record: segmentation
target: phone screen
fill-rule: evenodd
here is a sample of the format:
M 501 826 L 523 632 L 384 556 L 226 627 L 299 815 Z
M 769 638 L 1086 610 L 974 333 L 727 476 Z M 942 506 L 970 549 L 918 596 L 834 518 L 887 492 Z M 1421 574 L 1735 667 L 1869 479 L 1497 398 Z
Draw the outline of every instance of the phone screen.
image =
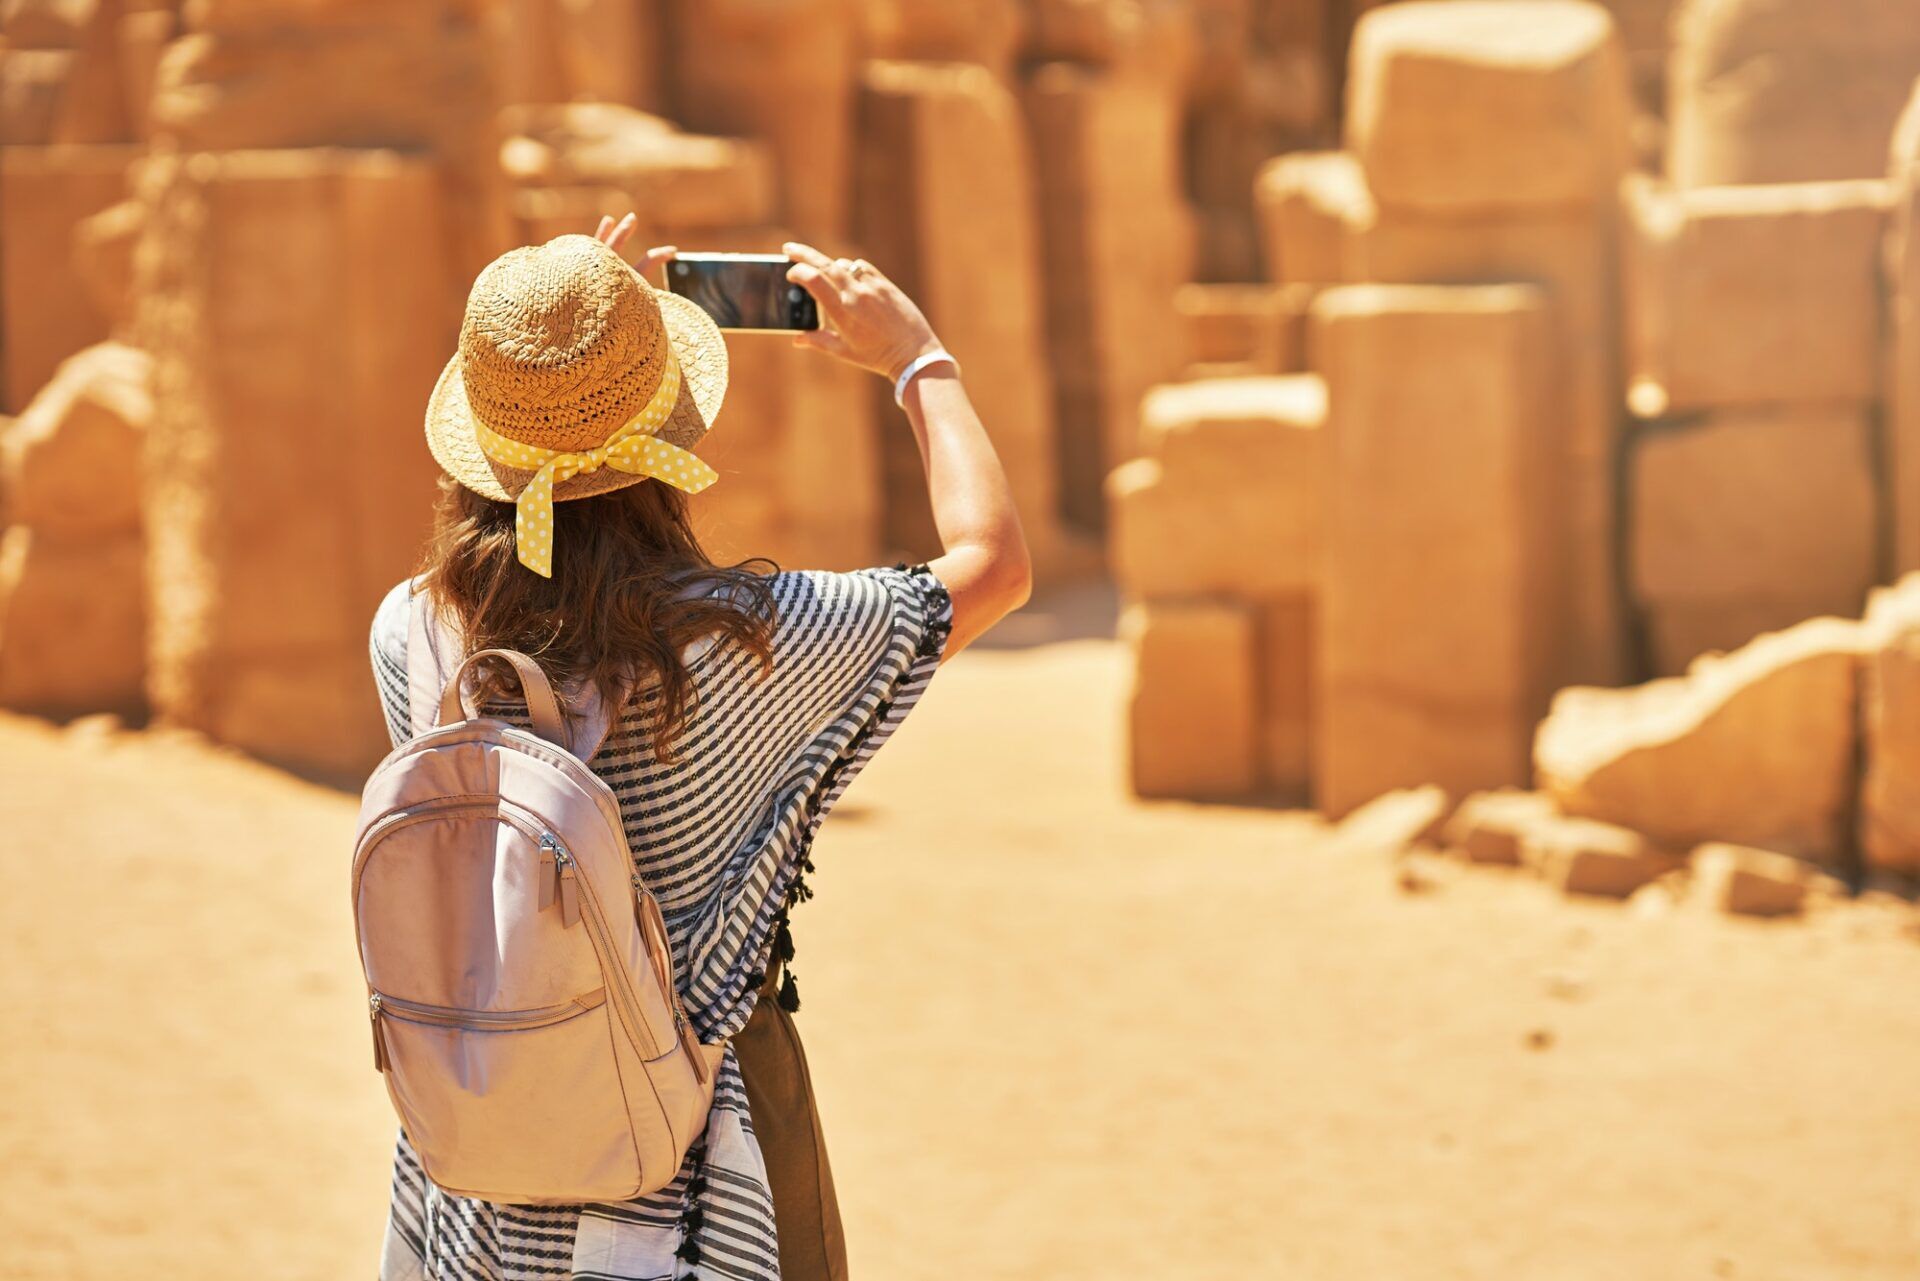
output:
M 815 302 L 805 289 L 785 279 L 792 260 L 779 255 L 684 254 L 665 264 L 669 289 L 702 307 L 722 329 L 794 331 L 819 328 Z

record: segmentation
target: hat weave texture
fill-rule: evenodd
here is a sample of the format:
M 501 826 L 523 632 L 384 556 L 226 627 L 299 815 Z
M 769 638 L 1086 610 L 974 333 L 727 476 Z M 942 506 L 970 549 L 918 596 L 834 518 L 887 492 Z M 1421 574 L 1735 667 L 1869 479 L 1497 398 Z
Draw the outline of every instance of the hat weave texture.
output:
M 500 436 L 550 451 L 584 452 L 596 449 L 647 408 L 667 369 L 669 344 L 681 372 L 681 392 L 653 436 L 685 449 L 703 438 L 725 395 L 728 363 L 724 340 L 711 318 L 696 305 L 648 285 L 615 251 L 591 236 L 570 235 L 502 255 L 480 273 L 469 296 L 457 353 L 445 368 L 429 402 L 426 428 L 430 449 L 443 468 L 459 482 L 487 497 L 511 501 L 523 491 L 535 473 L 496 462 L 480 448 L 475 419 Z M 647 477 L 605 468 L 569 477 L 554 488 L 555 501 L 584 497 L 639 482 Z

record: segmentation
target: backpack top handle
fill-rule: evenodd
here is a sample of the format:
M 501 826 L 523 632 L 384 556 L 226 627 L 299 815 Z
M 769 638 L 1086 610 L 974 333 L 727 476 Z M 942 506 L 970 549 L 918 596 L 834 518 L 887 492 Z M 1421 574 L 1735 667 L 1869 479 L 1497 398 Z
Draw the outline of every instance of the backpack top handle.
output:
M 438 724 L 443 725 L 479 716 L 480 710 L 469 698 L 464 688 L 467 675 L 476 664 L 488 658 L 497 658 L 507 662 L 520 684 L 531 717 L 533 730 L 540 737 L 566 750 L 571 748 L 560 707 L 548 678 L 532 659 L 520 652 L 496 648 L 479 651 L 467 657 L 457 666 L 445 687 L 441 702 Z

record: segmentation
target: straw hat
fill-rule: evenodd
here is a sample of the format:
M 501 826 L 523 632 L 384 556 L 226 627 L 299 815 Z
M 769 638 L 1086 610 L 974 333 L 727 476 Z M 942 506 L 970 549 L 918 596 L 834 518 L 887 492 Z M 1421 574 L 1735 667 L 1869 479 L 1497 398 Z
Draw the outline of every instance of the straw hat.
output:
M 457 349 L 433 389 L 426 415 L 427 445 L 442 468 L 459 483 L 489 499 L 517 501 L 539 473 L 542 453 L 591 454 L 644 414 L 677 364 L 679 394 L 656 408 L 637 432 L 686 451 L 705 435 L 722 403 L 728 382 L 728 355 L 720 330 L 706 312 L 684 298 L 653 288 L 612 249 L 591 236 L 567 235 L 502 255 L 479 273 L 468 300 Z M 597 463 L 553 482 L 552 501 L 582 498 L 637 483 L 652 474 L 688 490 L 663 468 L 645 474 Z M 516 456 L 526 467 L 499 461 L 501 456 Z

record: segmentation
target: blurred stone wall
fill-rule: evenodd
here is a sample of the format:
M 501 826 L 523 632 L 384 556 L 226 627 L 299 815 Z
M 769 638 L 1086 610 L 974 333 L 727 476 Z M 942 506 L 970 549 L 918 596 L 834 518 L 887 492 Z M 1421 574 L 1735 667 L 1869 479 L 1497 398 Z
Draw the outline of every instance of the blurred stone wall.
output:
M 1351 11 L 1340 149 L 1297 150 L 1267 160 L 1253 181 L 1267 287 L 1195 285 L 1177 299 L 1191 362 L 1178 389 L 1155 389 L 1140 414 L 1144 458 L 1113 475 L 1111 565 L 1133 604 L 1132 783 L 1144 795 L 1305 797 L 1338 814 L 1394 788 L 1440 783 L 1453 797 L 1532 781 L 1531 740 L 1554 690 L 1681 674 L 1697 659 L 1819 614 L 1858 615 L 1870 590 L 1920 558 L 1920 274 L 1915 271 L 1917 107 L 1920 25 L 1910 4 L 1805 0 L 1700 0 L 1603 6 L 1576 0 L 1406 0 Z M 1254 716 L 1218 708 L 1231 689 L 1256 710 L 1287 690 L 1309 746 L 1280 767 Z M 1314 620 L 1295 644 L 1262 644 L 1260 624 L 1283 599 Z M 1245 508 L 1265 521 L 1218 552 L 1193 526 Z M 1289 531 L 1251 495 L 1319 514 L 1312 535 Z M 1242 461 L 1202 471 L 1174 454 L 1170 441 Z
M 1920 254 L 1914 253 L 1920 123 L 1895 124 L 1920 68 L 1920 29 L 1902 0 L 416 0 L 8 0 L 0 5 L 0 415 L 0 664 L 0 700 L 65 715 L 97 708 L 156 715 L 314 772 L 350 776 L 381 748 L 361 646 L 378 593 L 415 564 L 434 486 L 419 419 L 475 270 L 498 252 L 635 210 L 641 243 L 769 251 L 791 236 L 879 262 L 914 292 L 961 360 L 1011 472 L 1044 583 L 1111 567 L 1130 603 L 1134 785 L 1147 794 L 1281 794 L 1341 809 L 1408 782 L 1470 787 L 1525 781 L 1528 734 L 1556 688 L 1659 674 L 1815 612 L 1857 610 L 1870 586 L 1920 562 Z M 706 450 L 725 477 L 696 507 L 715 554 L 838 567 L 935 551 L 916 450 L 879 382 L 768 338 L 735 337 L 731 401 Z M 120 602 L 97 689 L 71 675 L 20 686 L 72 623 L 45 585 L 95 568 Z M 121 517 L 69 522 L 34 493 L 82 494 L 97 467 Z M 134 449 L 129 477 L 96 457 Z

